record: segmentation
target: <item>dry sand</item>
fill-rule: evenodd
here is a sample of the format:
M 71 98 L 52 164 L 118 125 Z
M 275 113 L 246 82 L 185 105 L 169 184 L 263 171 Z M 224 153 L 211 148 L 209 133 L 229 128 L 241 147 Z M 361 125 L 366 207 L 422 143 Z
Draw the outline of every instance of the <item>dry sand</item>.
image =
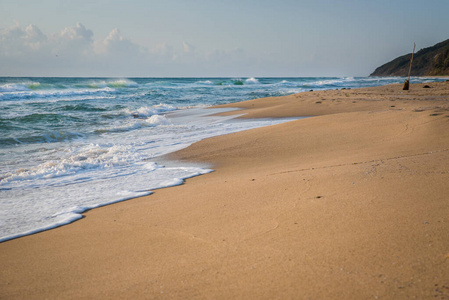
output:
M 423 84 L 412 85 L 410 91 L 402 91 L 400 85 L 351 90 L 308 92 L 284 97 L 253 100 L 227 106 L 246 108 L 247 117 L 316 116 L 283 124 L 204 140 L 172 155 L 175 159 L 210 163 L 216 172 L 191 179 L 181 186 L 157 190 L 155 194 L 89 211 L 85 218 L 70 225 L 0 244 L 0 299 L 49 299 L 87 298 L 208 299 L 449 299 L 449 82 L 429 84 L 431 89 L 422 88 Z

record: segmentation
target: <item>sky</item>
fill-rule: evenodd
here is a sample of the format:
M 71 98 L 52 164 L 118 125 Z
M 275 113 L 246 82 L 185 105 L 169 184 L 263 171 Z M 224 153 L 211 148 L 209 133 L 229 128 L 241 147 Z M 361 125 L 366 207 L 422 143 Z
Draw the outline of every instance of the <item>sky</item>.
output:
M 379 66 L 397 57 L 411 52 L 415 42 L 418 50 L 449 39 L 449 0 L 269 0 L 100 0 L 0 0 L 0 76 L 156 77 L 293 77 L 316 76 L 367 76 Z

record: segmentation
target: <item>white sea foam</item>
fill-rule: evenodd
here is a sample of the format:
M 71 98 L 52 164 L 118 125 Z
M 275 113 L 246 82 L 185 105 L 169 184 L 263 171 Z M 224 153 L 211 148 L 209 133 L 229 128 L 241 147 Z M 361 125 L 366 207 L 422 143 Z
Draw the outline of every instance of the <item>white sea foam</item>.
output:
M 347 83 L 355 80 L 354 79 L 353 77 L 343 77 L 345 78 L 330 79 L 317 81 L 311 84 L 318 87 L 323 86 L 336 85 L 346 83 Z
M 127 115 L 131 115 L 135 117 L 143 118 L 145 117 L 149 117 L 163 113 L 176 110 L 177 108 L 171 105 L 164 104 L 160 104 L 149 107 L 141 107 L 135 110 L 133 110 L 129 108 L 124 109 L 124 113 Z
M 205 81 L 200 81 L 196 82 L 196 84 L 201 85 L 214 85 L 213 81 L 209 80 L 203 80 Z
M 258 84 L 259 82 L 259 80 L 253 77 L 251 78 L 249 78 L 245 80 L 245 83 L 248 84 Z
M 137 83 L 129 79 L 118 79 L 120 80 L 109 81 L 107 84 L 108 86 L 119 87 L 133 87 L 137 86 Z
M 0 212 L 0 223 L 3 231 L 0 237 L 0 242 L 58 227 L 72 222 L 82 218 L 81 214 L 87 210 L 114 203 L 134 198 L 152 194 L 149 189 L 153 189 L 173 186 L 182 184 L 185 179 L 211 172 L 213 170 L 195 167 L 166 168 L 162 166 L 154 170 L 150 168 L 148 173 L 140 173 L 138 177 L 118 176 L 110 178 L 99 186 L 91 181 L 82 182 L 77 184 L 72 184 L 61 187 L 52 188 L 53 194 L 58 197 L 49 201 L 44 201 L 47 191 L 39 189 L 35 190 L 32 197 L 25 195 L 21 199 L 24 204 L 20 209 L 19 215 L 10 215 L 5 212 L 13 210 L 9 207 L 11 203 L 7 203 L 2 207 L 4 210 Z M 39 201 L 39 208 L 31 204 L 36 200 L 36 196 Z M 81 195 L 78 193 L 80 188 L 85 189 Z M 70 195 L 70 204 L 67 203 L 67 195 Z M 95 189 L 99 189 L 101 193 L 95 193 Z M 8 225 L 12 223 L 16 224 L 13 227 Z M 139 191 L 139 187 L 146 187 Z M 53 210 L 56 213 L 49 215 Z M 125 187 L 121 189 L 116 187 Z
M 53 150 L 47 152 L 46 159 L 37 151 L 31 151 L 29 159 L 35 161 L 34 155 L 41 160 L 17 170 L 12 164 L 0 176 L 0 196 L 15 200 L 2 203 L 2 209 L 9 213 L 0 212 L 0 219 L 3 224 L 0 234 L 0 241 L 56 227 L 79 219 L 82 212 L 88 209 L 139 196 L 150 194 L 153 189 L 181 184 L 185 178 L 203 174 L 213 171 L 203 166 L 170 166 L 166 167 L 154 160 L 161 155 L 181 149 L 196 141 L 209 137 L 281 122 L 273 120 L 237 121 L 225 122 L 235 117 L 219 117 L 210 115 L 221 110 L 197 109 L 174 111 L 167 115 L 155 115 L 142 119 L 128 118 L 123 126 L 137 126 L 140 130 L 108 132 L 96 139 L 97 143 L 88 143 L 90 138 L 60 147 L 63 145 L 46 146 Z M 29 145 L 30 149 L 37 146 Z M 51 192 L 52 198 L 47 197 Z
M 141 118 L 140 115 L 135 115 L 134 119 L 129 119 L 118 121 L 114 124 L 108 127 L 96 130 L 97 133 L 101 133 L 124 132 L 140 129 L 147 127 L 154 127 L 162 125 L 170 125 L 171 123 L 165 116 L 161 115 L 153 115 L 147 118 Z
M 137 83 L 129 79 L 125 79 L 107 80 L 102 80 L 94 79 L 96 80 L 91 80 L 87 82 L 86 82 L 85 86 L 96 89 L 101 88 L 109 87 L 114 88 L 116 88 L 137 87 L 138 85 Z M 78 85 L 83 86 L 83 83 Z
M 0 92 L 4 93 L 7 92 L 27 91 L 29 91 L 30 90 L 28 86 L 28 84 L 14 83 L 8 83 L 10 84 L 6 84 L 0 85 Z
M 170 125 L 171 123 L 165 116 L 161 115 L 152 115 L 152 116 L 146 119 L 146 121 L 148 124 L 155 125 Z
M 123 165 L 134 160 L 133 153 L 129 151 L 126 146 L 122 146 L 116 145 L 108 147 L 107 145 L 90 144 L 75 150 L 66 149 L 59 155 L 66 155 L 60 159 L 47 160 L 41 163 L 28 168 L 21 168 L 14 171 L 1 174 L 1 178 L 0 183 L 4 186 L 9 187 L 8 183 L 13 183 L 17 181 L 28 181 L 33 180 L 54 178 L 64 176 L 72 175 L 84 170 L 104 168 Z
M 55 89 L 47 90 L 36 90 L 38 91 L 29 90 L 6 92 L 0 94 L 0 100 L 25 99 L 33 99 L 40 98 L 47 99 L 52 98 L 69 97 L 89 95 L 97 94 L 100 95 L 108 93 L 109 94 L 116 91 L 112 88 L 108 87 L 96 89 L 69 89 L 53 90 Z

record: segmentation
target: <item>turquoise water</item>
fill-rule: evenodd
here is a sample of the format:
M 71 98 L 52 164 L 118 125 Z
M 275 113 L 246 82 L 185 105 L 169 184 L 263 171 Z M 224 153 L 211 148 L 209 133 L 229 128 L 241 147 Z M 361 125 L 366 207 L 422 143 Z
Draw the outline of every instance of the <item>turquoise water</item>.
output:
M 161 155 L 181 149 L 203 138 L 274 124 L 289 120 L 262 120 L 240 121 L 211 116 L 211 111 L 204 108 L 214 105 L 272 96 L 280 96 L 304 91 L 343 88 L 354 88 L 403 82 L 405 78 L 328 78 L 315 77 L 311 78 L 69 78 L 0 78 L 0 241 L 67 224 L 81 217 L 80 213 L 88 209 L 139 196 L 150 194 L 152 189 L 179 184 L 186 178 L 212 171 L 206 166 L 178 165 L 158 160 Z M 411 82 L 424 82 L 438 79 L 413 78 Z

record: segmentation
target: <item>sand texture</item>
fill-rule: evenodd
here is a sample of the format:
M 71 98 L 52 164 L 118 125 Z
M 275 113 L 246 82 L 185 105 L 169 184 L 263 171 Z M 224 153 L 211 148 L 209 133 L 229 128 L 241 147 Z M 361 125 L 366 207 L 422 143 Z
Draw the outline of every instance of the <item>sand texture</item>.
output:
M 423 88 L 423 84 L 411 85 L 410 91 L 402 91 L 401 85 L 349 90 L 306 92 L 290 96 L 252 100 L 225 106 L 245 108 L 246 117 L 315 116 L 278 125 L 206 139 L 171 155 L 172 159 L 209 163 L 215 172 L 190 179 L 182 186 L 158 190 L 152 195 L 92 210 L 85 214 L 86 218 L 67 226 L 6 242 L 0 244 L 0 299 L 133 299 L 449 299 L 449 82 L 427 84 L 432 88 Z

